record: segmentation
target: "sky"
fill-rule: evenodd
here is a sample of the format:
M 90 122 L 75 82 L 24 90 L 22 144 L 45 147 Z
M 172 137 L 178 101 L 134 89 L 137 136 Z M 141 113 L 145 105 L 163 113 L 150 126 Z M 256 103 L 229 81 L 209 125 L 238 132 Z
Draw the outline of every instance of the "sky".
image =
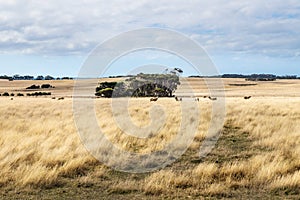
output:
M 0 74 L 14 75 L 13 74 L 28 75 L 77 76 L 83 64 L 94 49 L 105 41 L 127 31 L 143 28 L 163 28 L 176 31 L 197 42 L 207 53 L 216 67 L 220 74 L 229 73 L 245 74 L 260 73 L 269 73 L 281 75 L 300 75 L 300 0 L 236 0 L 232 1 L 224 0 L 212 0 L 208 1 L 200 0 L 163 0 L 159 1 L 143 0 L 138 1 L 124 0 L 120 1 L 112 0 L 108 1 L 102 0 L 66 0 L 62 1 L 56 0 L 41 1 L 33 0 L 0 0 Z M 148 51 L 144 51 L 116 61 L 106 75 L 116 75 L 130 72 L 131 68 L 141 65 L 152 64 L 165 65 L 169 67 L 180 67 L 184 69 L 184 75 L 191 75 L 195 73 L 187 63 L 171 55 Z

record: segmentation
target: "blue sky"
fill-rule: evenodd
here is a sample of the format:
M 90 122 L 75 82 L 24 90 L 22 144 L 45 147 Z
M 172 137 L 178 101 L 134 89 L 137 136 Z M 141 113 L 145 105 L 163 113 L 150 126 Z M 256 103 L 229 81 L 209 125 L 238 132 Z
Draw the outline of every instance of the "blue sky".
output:
M 253 73 L 294 74 L 300 76 L 300 0 L 294 0 L 237 0 L 233 1 L 221 0 L 202 1 L 198 0 L 189 0 L 185 1 L 175 0 L 149 1 L 151 0 L 131 1 L 127 0 L 121 1 L 88 0 L 66 1 L 51 0 L 47 1 L 28 1 L 14 0 L 8 1 L 0 0 L 0 74 L 42 75 L 65 76 L 77 76 L 80 68 L 89 54 L 97 45 L 110 38 L 123 32 L 146 27 L 152 27 L 165 28 L 179 32 L 199 43 L 207 52 L 216 66 L 220 73 L 236 73 L 249 74 Z M 186 76 L 194 73 L 184 61 L 171 56 L 166 59 L 166 55 L 157 56 L 154 52 L 146 52 L 123 58 L 114 64 L 108 75 L 125 74 L 133 68 L 143 64 L 154 64 L 182 67 Z

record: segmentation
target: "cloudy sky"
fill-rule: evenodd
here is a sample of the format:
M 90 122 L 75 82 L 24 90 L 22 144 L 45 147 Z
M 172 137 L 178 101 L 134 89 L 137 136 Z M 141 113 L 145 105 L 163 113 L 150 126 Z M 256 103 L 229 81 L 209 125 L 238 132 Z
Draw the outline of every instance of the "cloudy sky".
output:
M 53 0 L 44 1 L 30 0 L 0 0 L 0 74 L 22 74 L 62 76 L 60 75 L 77 76 L 80 68 L 89 54 L 98 44 L 123 32 L 146 27 L 166 28 L 177 31 L 198 42 L 207 52 L 221 73 L 242 73 L 246 74 L 257 73 L 292 74 L 300 75 L 300 0 L 294 0 L 213 0 L 209 1 L 199 0 L 163 0 L 159 1 L 143 0 L 138 1 L 124 0 L 120 1 L 90 0 L 63 1 Z M 130 65 L 136 65 L 131 57 L 131 62 L 120 62 L 123 66 Z M 175 60 L 168 65 L 180 66 L 184 64 Z M 146 56 L 146 62 L 155 62 L 147 59 L 152 56 Z M 159 63 L 159 58 L 154 61 Z

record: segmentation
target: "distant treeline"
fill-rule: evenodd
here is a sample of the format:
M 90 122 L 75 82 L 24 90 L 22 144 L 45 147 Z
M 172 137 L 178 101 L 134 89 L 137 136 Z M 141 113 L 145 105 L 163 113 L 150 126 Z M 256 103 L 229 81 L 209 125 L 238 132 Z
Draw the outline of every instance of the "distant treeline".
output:
M 212 76 L 190 76 L 188 77 L 206 78 L 243 78 L 249 81 L 273 81 L 277 79 L 300 79 L 300 77 L 297 77 L 297 75 L 289 75 L 279 76 L 271 74 L 253 74 L 249 75 L 237 74 L 222 74 L 224 75 Z
M 110 76 L 107 78 L 122 78 L 127 77 L 125 78 L 130 77 L 134 77 L 134 75 L 117 75 L 115 76 Z
M 10 76 L 4 75 L 0 75 L 0 79 L 6 79 L 11 81 L 16 80 L 71 80 L 74 78 L 68 77 L 58 77 L 56 78 L 49 75 L 45 76 L 43 76 L 41 75 L 36 77 L 28 75 L 22 76 L 18 75 Z
M 286 79 L 300 79 L 297 75 L 287 75 L 279 76 L 271 74 L 253 74 L 249 75 L 237 74 L 225 74 L 221 75 L 203 76 L 196 75 L 192 75 L 188 77 L 195 78 L 244 78 L 247 80 L 267 80 Z M 28 75 L 22 76 L 18 75 L 10 76 L 4 75 L 0 75 L 0 79 L 6 79 L 11 81 L 16 80 L 73 80 L 73 78 L 71 77 L 53 77 L 49 75 L 45 76 L 39 75 L 41 76 L 36 76 L 36 77 Z M 134 75 L 117 75 L 115 76 L 110 76 L 107 78 L 120 78 L 124 77 L 128 78 L 130 77 L 134 77 Z

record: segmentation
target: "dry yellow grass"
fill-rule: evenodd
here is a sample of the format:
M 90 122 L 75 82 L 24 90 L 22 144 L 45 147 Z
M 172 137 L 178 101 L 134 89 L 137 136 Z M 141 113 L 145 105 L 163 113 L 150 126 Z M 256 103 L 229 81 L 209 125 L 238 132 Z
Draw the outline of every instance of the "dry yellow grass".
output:
M 251 152 L 251 149 L 259 149 L 258 151 L 251 153 L 250 157 L 239 160 L 233 160 L 221 163 L 204 162 L 199 164 L 193 169 L 189 169 L 178 173 L 170 171 L 162 171 L 152 174 L 147 181 L 146 191 L 167 192 L 172 192 L 171 188 L 175 189 L 179 187 L 178 184 L 184 188 L 188 184 L 192 188 L 194 193 L 198 189 L 207 192 L 212 195 L 218 193 L 222 194 L 227 193 L 234 188 L 248 188 L 265 189 L 270 191 L 284 189 L 296 190 L 300 187 L 299 182 L 299 175 L 300 165 L 299 152 L 300 133 L 299 128 L 300 114 L 298 109 L 294 109 L 300 107 L 300 99 L 296 99 L 287 101 L 284 99 L 277 100 L 267 99 L 256 100 L 249 102 L 234 99 L 230 99 L 227 103 L 228 116 L 226 121 L 233 126 L 241 127 L 239 131 L 249 133 L 249 137 L 253 142 L 246 151 Z M 245 151 L 243 148 L 239 150 Z
M 5 97 L 0 98 L 0 184 L 2 188 L 37 188 L 67 188 L 67 193 L 72 194 L 74 184 L 108 195 L 123 195 L 124 198 L 136 196 L 144 198 L 148 195 L 155 195 L 198 198 L 202 196 L 229 197 L 238 197 L 243 195 L 247 198 L 252 195 L 259 197 L 270 197 L 267 195 L 291 195 L 291 197 L 299 197 L 300 179 L 300 97 L 258 97 L 247 100 L 237 96 L 226 98 L 226 108 L 227 114 L 223 134 L 214 150 L 208 157 L 201 160 L 197 160 L 198 151 L 209 126 L 211 107 L 211 102 L 206 99 L 200 99 L 201 121 L 194 141 L 182 159 L 165 169 L 152 173 L 139 175 L 118 173 L 104 166 L 91 156 L 81 143 L 75 127 L 72 110 L 72 99 L 61 101 L 44 98 L 16 98 L 12 101 Z M 113 123 L 109 100 L 96 98 L 95 102 L 99 125 L 108 137 L 121 148 L 134 152 L 149 153 L 160 149 L 169 142 L 176 133 L 181 119 L 179 113 L 180 103 L 172 99 L 160 99 L 156 103 L 165 108 L 167 122 L 164 128 L 156 135 L 147 140 L 139 139 L 123 134 L 122 130 Z M 135 124 L 142 127 L 146 126 L 150 121 L 149 114 L 151 105 L 148 99 L 133 99 L 129 112 Z M 245 90 L 244 94 L 249 94 L 253 90 Z M 295 88 L 290 94 L 292 96 L 297 92 Z
M 50 99 L 24 99 L 26 98 L 13 101 L 8 101 L 5 99 L 1 99 L 1 121 L 0 142 L 1 146 L 0 153 L 1 157 L 0 162 L 1 170 L 1 177 L 5 177 L 5 180 L 1 180 L 1 184 L 15 184 L 21 186 L 27 185 L 46 186 L 56 184 L 59 176 L 72 174 L 89 164 L 95 162 L 88 154 L 81 144 L 76 132 L 72 118 L 71 100 L 62 103 L 58 102 L 53 103 Z

